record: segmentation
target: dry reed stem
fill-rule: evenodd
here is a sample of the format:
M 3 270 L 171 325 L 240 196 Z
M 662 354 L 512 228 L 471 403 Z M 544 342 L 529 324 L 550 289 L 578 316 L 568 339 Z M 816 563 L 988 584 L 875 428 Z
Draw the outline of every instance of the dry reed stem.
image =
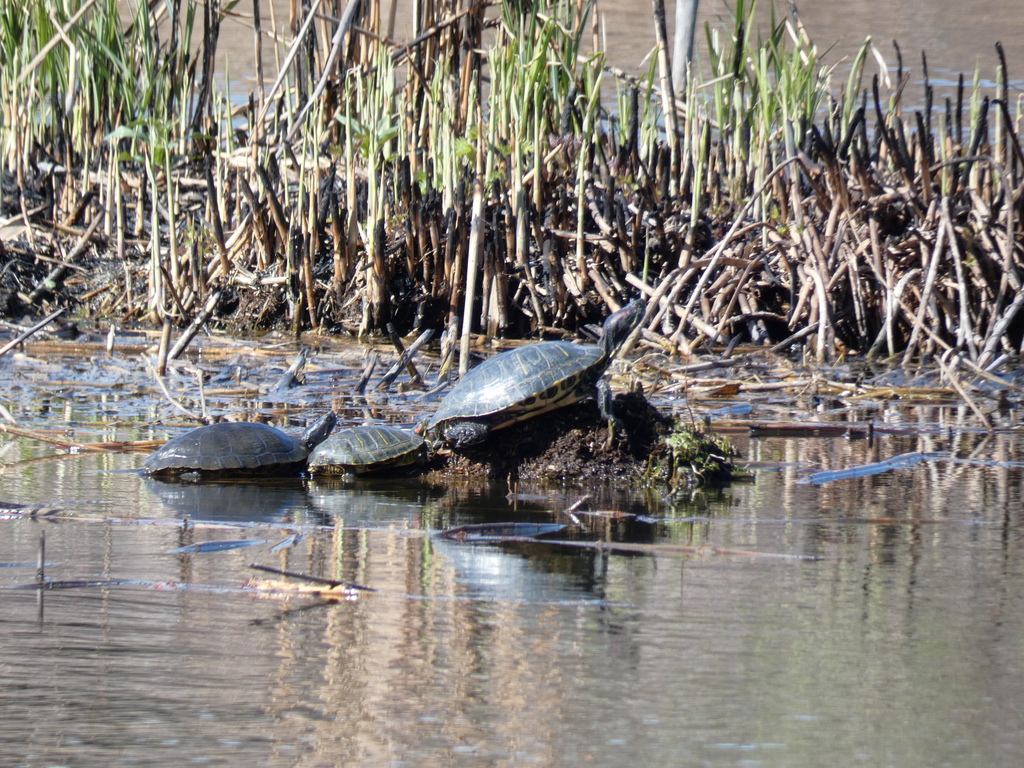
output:
M 340 22 L 318 15 L 319 1 L 293 23 L 294 39 L 281 40 L 279 78 L 245 106 L 189 116 L 235 121 L 215 136 L 168 136 L 163 156 L 135 140 L 72 143 L 18 135 L 19 146 L 44 148 L 74 171 L 63 185 L 19 159 L 9 176 L 25 189 L 55 183 L 54 233 L 88 215 L 115 232 L 119 279 L 82 287 L 76 298 L 104 297 L 102 307 L 125 322 L 143 315 L 187 325 L 219 289 L 235 315 L 209 322 L 258 317 L 297 330 L 351 328 L 354 308 L 364 306 L 363 332 L 424 322 L 440 327 L 460 315 L 463 367 L 472 333 L 517 335 L 589 322 L 639 289 L 652 299 L 645 338 L 687 354 L 706 339 L 727 349 L 743 340 L 780 349 L 808 339 L 821 361 L 853 351 L 898 354 L 903 365 L 953 348 L 976 373 L 1019 352 L 1024 340 L 1020 313 L 1024 250 L 1017 219 L 1024 158 L 1003 85 L 996 101 L 962 87 L 940 131 L 929 104 L 923 114 L 905 117 L 899 96 L 909 80 L 902 78 L 885 109 L 881 81 L 872 82 L 867 119 L 856 85 L 812 125 L 766 117 L 744 94 L 762 76 L 756 47 L 721 52 L 727 66 L 706 84 L 667 82 L 662 58 L 645 79 L 633 80 L 620 125 L 587 84 L 595 74 L 575 46 L 585 35 L 577 15 L 561 18 L 554 7 L 532 27 L 494 18 L 502 46 L 525 45 L 515 71 L 528 69 L 530 44 L 541 45 L 548 64 L 497 125 L 503 92 L 482 93 L 476 84 L 499 74 L 484 31 L 484 1 L 425 4 L 410 42 L 392 43 L 384 33 L 380 5 L 348 3 Z M 48 259 L 38 218 L 46 209 L 24 194 L 8 206 L 26 224 L 29 252 Z M 672 103 L 672 88 L 690 96 L 700 87 L 729 98 L 732 112 L 717 113 L 698 99 L 680 113 Z M 34 302 L 52 301 L 45 270 L 32 278 Z M 46 73 L 46 52 L 18 82 L 25 84 Z M 102 262 L 104 243 L 93 227 L 77 244 L 91 244 Z M 64 36 L 81 46 L 74 24 L 64 24 Z M 748 124 L 752 135 L 739 137 L 732 126 Z

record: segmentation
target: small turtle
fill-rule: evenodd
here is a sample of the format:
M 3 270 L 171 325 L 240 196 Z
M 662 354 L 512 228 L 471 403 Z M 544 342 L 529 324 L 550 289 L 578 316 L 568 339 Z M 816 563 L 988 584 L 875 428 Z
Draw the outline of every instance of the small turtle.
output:
M 312 451 L 309 458 L 309 470 L 312 475 L 368 474 L 408 467 L 425 462 L 428 450 L 427 443 L 422 437 L 411 431 L 389 426 L 357 426 L 340 430 Z
M 145 466 L 150 473 L 156 475 L 200 474 L 280 476 L 299 473 L 305 468 L 309 452 L 328 437 L 338 418 L 330 411 L 297 438 L 265 424 L 248 422 L 226 422 L 200 427 L 171 439 L 147 459 Z
M 595 395 L 603 416 L 611 421 L 611 392 L 603 377 L 616 351 L 643 319 L 645 306 L 642 300 L 636 300 L 606 318 L 597 345 L 581 345 L 563 341 L 533 343 L 495 355 L 468 372 L 444 398 L 438 410 L 428 422 L 426 430 L 458 448 L 480 442 L 492 431 Z

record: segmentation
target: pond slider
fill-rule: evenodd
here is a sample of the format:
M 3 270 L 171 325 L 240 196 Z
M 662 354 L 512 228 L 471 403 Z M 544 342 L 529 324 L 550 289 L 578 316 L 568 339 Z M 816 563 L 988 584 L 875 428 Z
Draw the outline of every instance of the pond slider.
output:
M 636 300 L 609 316 L 604 324 L 597 345 L 581 345 L 563 341 L 533 343 L 495 355 L 469 371 L 445 397 L 427 425 L 427 431 L 457 448 L 480 442 L 492 431 L 595 395 L 603 416 L 611 420 L 611 392 L 603 377 L 615 353 L 633 330 L 638 327 L 644 315 L 644 301 Z
M 266 424 L 249 422 L 226 422 L 200 427 L 171 439 L 147 459 L 145 467 L 152 474 L 181 474 L 190 472 L 226 474 L 277 475 L 295 474 L 304 469 L 310 451 L 327 438 L 336 423 L 336 415 L 330 411 L 298 437 L 290 435 Z
M 424 462 L 427 454 L 427 444 L 423 437 L 411 431 L 389 426 L 357 426 L 340 430 L 313 450 L 309 458 L 309 472 L 315 475 L 364 474 L 407 467 Z

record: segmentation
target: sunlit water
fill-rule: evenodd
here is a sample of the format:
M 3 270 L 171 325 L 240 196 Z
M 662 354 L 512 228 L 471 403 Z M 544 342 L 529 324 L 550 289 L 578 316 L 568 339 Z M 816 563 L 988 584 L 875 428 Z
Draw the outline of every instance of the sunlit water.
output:
M 903 93 L 904 104 L 917 108 L 924 105 L 924 95 L 919 85 L 925 78 L 922 53 L 927 54 L 929 79 L 938 92 L 937 108 L 942 106 L 941 98 L 954 94 L 952 87 L 963 73 L 969 88 L 976 68 L 985 87 L 993 88 L 999 63 L 994 45 L 1001 42 L 1006 52 L 1012 100 L 1017 100 L 1024 80 L 1024 16 L 1003 0 L 934 0 L 925 3 L 918 0 L 848 0 L 840 4 L 830 0 L 804 0 L 795 4 L 805 28 L 825 67 L 836 67 L 832 85 L 836 93 L 845 86 L 851 63 L 865 40 L 871 37 L 884 68 L 873 54 L 866 59 L 864 87 L 869 88 L 873 74 L 889 75 L 891 86 L 883 80 L 883 98 L 899 86 L 898 61 L 894 41 L 899 44 L 903 59 L 901 72 L 910 74 L 910 85 Z M 646 75 L 656 40 L 652 0 L 622 0 L 595 3 L 597 47 L 606 54 L 608 63 L 634 77 Z M 222 26 L 218 45 L 221 72 L 233 78 L 240 98 L 256 87 L 252 22 L 246 14 L 228 16 Z M 709 32 L 723 38 L 734 30 L 732 15 L 737 3 L 726 0 L 701 0 L 698 11 L 694 61 L 703 81 L 711 78 L 707 40 Z M 400 44 L 413 38 L 411 1 L 398 0 L 393 37 Z M 270 34 L 271 25 L 270 2 L 262 0 L 265 78 L 273 82 L 275 58 Z M 767 36 L 771 18 L 772 3 L 758 0 L 754 38 Z M 274 0 L 277 22 L 287 45 L 288 1 Z M 674 2 L 667 1 L 667 31 L 670 43 L 674 33 Z M 774 2 L 776 20 L 786 19 L 789 3 Z M 594 49 L 594 35 L 585 35 L 582 49 L 587 55 Z M 388 11 L 389 1 L 380 5 Z
M 674 505 L 571 484 L 538 501 L 508 502 L 505 488 L 429 488 L 409 482 L 310 485 L 302 481 L 193 487 L 162 484 L 138 476 L 144 455 L 61 456 L 50 446 L 0 433 L 0 504 L 59 505 L 71 514 L 52 521 L 9 514 L 0 523 L 0 764 L 13 766 L 224 765 L 297 766 L 479 765 L 708 766 L 1018 766 L 1024 758 L 1024 531 L 1019 435 L 961 432 L 957 415 L 925 437 L 880 436 L 874 443 L 836 439 L 737 439 L 745 458 L 774 464 L 745 482 Z M 1006 44 L 1012 82 L 1019 82 L 1024 22 L 1003 3 L 977 0 L 967 3 L 800 2 L 807 29 L 831 63 L 851 54 L 869 34 L 892 66 L 891 37 L 900 40 L 914 83 L 921 78 L 920 51 L 927 50 L 933 81 L 948 82 L 980 65 L 983 79 L 995 78 L 994 41 Z M 35 357 L 0 361 L 2 403 L 28 428 L 59 430 L 70 441 L 160 438 L 182 428 L 134 356 L 80 360 L 78 370 Z M 440 540 L 431 534 L 447 526 L 494 520 L 547 520 L 586 491 L 595 493 L 598 508 L 625 508 L 641 519 L 582 518 L 592 535 L 656 544 L 706 545 L 704 552 L 592 553 L 547 545 L 495 547 Z M 340 408 L 349 421 L 386 417 L 402 398 L 360 404 L 341 394 L 323 395 L 333 374 L 311 372 L 309 388 L 266 400 L 237 384 L 260 370 L 260 360 L 210 361 L 226 378 L 209 384 L 212 407 L 258 413 Z M 381 590 L 338 602 L 263 596 L 242 587 L 254 574 L 251 562 L 351 581 Z M 602 8 L 611 63 L 639 75 L 654 41 L 648 2 Z M 992 464 L 929 461 L 885 474 L 816 486 L 799 483 L 810 469 L 851 467 L 909 451 L 948 452 Z M 251 88 L 251 31 L 231 35 L 232 22 L 221 37 L 233 74 Z M 115 581 L 107 586 L 30 590 L 43 536 L 49 582 Z M 261 544 L 199 555 L 171 551 L 185 545 L 240 538 Z M 721 4 L 704 2 L 701 21 L 725 15 Z M 270 550 L 296 532 L 304 536 L 291 549 Z M 189 378 L 184 372 L 172 388 L 179 397 Z M 888 414 L 915 423 L 903 409 Z
M 1017 766 L 1024 755 L 1024 529 L 1018 435 L 961 429 L 969 419 L 955 409 L 856 410 L 858 419 L 930 419 L 927 434 L 879 435 L 875 440 L 736 437 L 745 458 L 765 465 L 747 481 L 676 503 L 568 484 L 536 500 L 507 500 L 508 487 L 429 487 L 411 480 L 315 484 L 299 480 L 195 486 L 162 483 L 139 476 L 143 454 L 59 455 L 52 447 L 0 434 L 2 502 L 61 506 L 69 513 L 56 521 L 11 514 L 0 521 L 0 764 L 16 766 L 217 765 L 306 766 L 398 765 L 793 766 Z M 34 410 L 22 392 L 4 403 L 32 430 L 76 425 L 78 439 L 136 439 L 181 428 L 132 426 L 136 421 L 178 418 L 137 372 L 123 421 L 87 386 L 48 390 L 71 404 L 59 412 Z M 589 509 L 629 511 L 637 518 L 580 517 L 590 536 L 652 545 L 643 553 L 585 551 L 545 544 L 488 546 L 438 539 L 440 528 L 484 521 L 563 520 L 552 514 L 589 490 L 597 500 Z M 244 588 L 254 563 L 352 582 L 379 590 L 329 604 L 307 596 L 265 596 Z M 852 467 L 910 451 L 960 457 L 818 486 L 802 483 L 812 469 Z M 323 375 L 315 371 L 291 398 L 313 412 L 325 406 Z M 254 546 L 202 553 L 173 551 L 188 545 L 225 540 L 258 541 Z M 33 583 L 42 535 L 48 581 L 69 588 L 11 589 Z M 31 356 L 3 363 L 8 383 L 42 363 Z M 303 537 L 291 548 L 271 550 L 296 532 Z M 701 546 L 700 554 L 657 546 Z M 119 583 L 71 588 L 90 579 Z M 118 364 L 143 370 L 126 356 Z

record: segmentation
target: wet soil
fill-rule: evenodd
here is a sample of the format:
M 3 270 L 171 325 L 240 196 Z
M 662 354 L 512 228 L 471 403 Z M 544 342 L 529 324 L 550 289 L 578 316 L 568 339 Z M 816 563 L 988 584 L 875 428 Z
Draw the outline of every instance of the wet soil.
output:
M 555 481 L 561 484 L 573 484 L 591 481 L 638 481 L 643 478 L 651 461 L 664 451 L 663 437 L 672 429 L 674 420 L 651 405 L 640 391 L 616 395 L 613 408 L 622 425 L 615 427 L 610 442 L 608 424 L 593 401 L 585 401 L 511 426 L 493 433 L 485 442 L 456 451 L 443 449 L 435 461 L 434 479 L 444 480 L 452 476 L 470 476 L 508 482 Z

